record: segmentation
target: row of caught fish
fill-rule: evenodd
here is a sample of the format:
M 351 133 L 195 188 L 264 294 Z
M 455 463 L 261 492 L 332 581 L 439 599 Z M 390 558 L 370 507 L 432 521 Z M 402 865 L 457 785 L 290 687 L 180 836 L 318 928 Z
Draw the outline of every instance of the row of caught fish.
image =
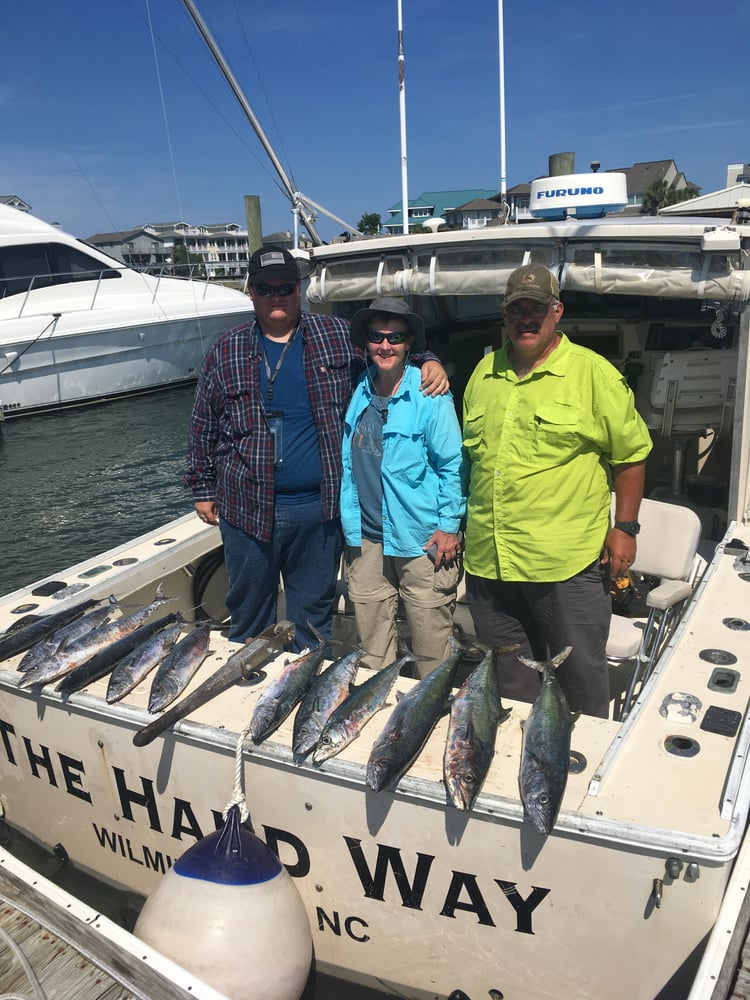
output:
M 150 622 L 149 618 L 160 606 L 170 601 L 159 588 L 151 604 L 129 615 L 112 619 L 119 605 L 113 597 L 105 607 L 95 607 L 99 602 L 89 600 L 64 611 L 31 621 L 0 638 L 0 661 L 26 650 L 17 668 L 24 675 L 19 684 L 21 688 L 39 687 L 58 680 L 56 691 L 69 695 L 110 674 L 106 698 L 110 704 L 120 700 L 142 681 L 158 666 L 151 685 L 148 710 L 153 713 L 161 711 L 175 700 L 184 689 L 208 653 L 209 625 L 199 626 L 180 639 L 186 623 L 180 614 L 172 613 Z
M 372 746 L 366 769 L 366 784 L 375 792 L 394 786 L 417 759 L 440 717 L 449 709 L 450 715 L 442 771 L 450 800 L 458 810 L 471 809 L 487 775 L 493 756 L 498 725 L 511 713 L 503 708 L 498 690 L 493 650 L 489 650 L 461 687 L 451 698 L 452 683 L 465 649 L 455 642 L 452 655 L 398 699 L 386 724 Z M 292 750 L 295 763 L 302 763 L 310 754 L 316 767 L 335 755 L 357 738 L 371 718 L 385 705 L 403 665 L 417 658 L 408 654 L 356 687 L 352 685 L 364 652 L 357 650 L 342 657 L 318 674 L 327 647 L 322 637 L 318 646 L 289 663 L 259 697 L 250 722 L 250 736 L 259 745 L 298 707 L 294 720 Z M 568 774 L 572 718 L 554 670 L 570 652 L 567 648 L 550 662 L 523 661 L 543 675 L 540 693 L 525 723 L 519 783 L 521 797 L 529 817 L 540 832 L 548 834 L 556 821 Z
M 185 623 L 179 614 L 169 614 L 149 623 L 148 619 L 157 608 L 168 601 L 159 588 L 152 603 L 132 614 L 111 620 L 119 605 L 112 597 L 104 608 L 91 599 L 59 613 L 28 621 L 0 637 L 0 662 L 26 650 L 17 668 L 24 674 L 18 687 L 38 687 L 58 680 L 56 690 L 68 695 L 110 674 L 106 697 L 111 704 L 125 696 L 156 667 L 147 707 L 152 714 L 163 710 L 181 694 L 208 653 L 209 625 L 199 626 L 180 639 Z M 454 642 L 452 655 L 399 699 L 370 753 L 365 774 L 368 786 L 375 792 L 394 786 L 416 761 L 441 715 L 451 710 L 442 771 L 450 800 L 459 810 L 471 809 L 490 768 L 498 726 L 508 715 L 499 698 L 493 650 L 489 650 L 458 691 L 451 696 L 454 676 L 466 648 Z M 328 645 L 321 635 L 315 648 L 288 663 L 258 699 L 250 724 L 250 734 L 257 745 L 267 738 L 297 707 L 293 732 L 293 759 L 299 765 L 310 755 L 317 767 L 356 739 L 366 724 L 385 705 L 404 664 L 417 658 L 408 654 L 357 686 L 353 685 L 364 651 L 355 650 L 320 671 Z M 539 831 L 547 835 L 556 822 L 567 779 L 573 718 L 554 672 L 570 651 L 569 647 L 549 662 L 522 661 L 542 674 L 541 690 L 524 725 L 519 780 L 520 795 L 527 813 Z

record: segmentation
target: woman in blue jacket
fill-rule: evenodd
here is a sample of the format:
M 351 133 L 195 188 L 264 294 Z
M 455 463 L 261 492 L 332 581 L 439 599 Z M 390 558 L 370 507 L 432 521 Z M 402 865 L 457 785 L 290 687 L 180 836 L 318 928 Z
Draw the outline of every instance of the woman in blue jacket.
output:
M 451 394 L 430 397 L 419 393 L 420 373 L 408 365 L 409 352 L 425 350 L 424 322 L 402 300 L 381 297 L 353 317 L 350 330 L 351 342 L 367 350 L 370 364 L 357 385 L 346 413 L 342 457 L 341 515 L 347 550 L 349 596 L 353 604 L 360 643 L 367 652 L 364 663 L 380 670 L 398 657 L 396 618 L 400 598 L 408 620 L 413 654 L 427 658 L 416 665 L 422 677 L 448 656 L 461 563 L 458 530 L 467 506 L 460 475 L 462 437 Z

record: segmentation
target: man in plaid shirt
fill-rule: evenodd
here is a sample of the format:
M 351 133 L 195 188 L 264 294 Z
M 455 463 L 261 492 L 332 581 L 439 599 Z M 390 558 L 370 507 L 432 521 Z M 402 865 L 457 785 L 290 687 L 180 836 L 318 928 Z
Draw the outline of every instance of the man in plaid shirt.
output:
M 365 355 L 350 344 L 348 323 L 341 319 L 301 312 L 300 270 L 292 254 L 280 248 L 264 247 L 252 254 L 249 264 L 250 295 L 255 306 L 255 322 L 236 328 L 219 339 L 206 357 L 199 377 L 191 418 L 185 482 L 193 490 L 196 512 L 203 522 L 220 526 L 229 581 L 226 603 L 231 615 L 230 639 L 242 643 L 276 622 L 279 578 L 283 576 L 287 618 L 297 626 L 294 647 L 297 651 L 317 641 L 309 625 L 330 638 L 342 539 L 338 513 L 343 420 L 355 379 L 364 367 Z M 447 376 L 434 354 L 423 354 L 422 391 L 433 395 L 447 391 Z

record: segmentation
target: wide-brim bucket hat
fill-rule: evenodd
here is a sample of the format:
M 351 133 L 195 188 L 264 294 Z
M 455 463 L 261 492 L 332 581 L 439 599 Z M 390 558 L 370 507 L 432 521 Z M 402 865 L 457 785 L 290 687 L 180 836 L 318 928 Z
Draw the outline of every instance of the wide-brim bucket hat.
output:
M 372 301 L 369 307 L 356 312 L 350 323 L 350 338 L 353 344 L 365 349 L 366 345 L 365 333 L 372 317 L 379 314 L 392 315 L 401 319 L 405 320 L 412 341 L 411 350 L 418 352 L 425 350 L 426 342 L 424 323 L 420 316 L 410 311 L 408 305 L 403 300 L 390 297 L 381 297 Z

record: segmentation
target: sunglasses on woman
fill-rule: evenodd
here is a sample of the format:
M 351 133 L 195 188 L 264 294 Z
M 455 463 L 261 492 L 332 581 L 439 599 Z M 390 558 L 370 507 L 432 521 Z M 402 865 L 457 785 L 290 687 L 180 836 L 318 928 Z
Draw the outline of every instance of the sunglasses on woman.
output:
M 371 330 L 366 330 L 366 338 L 370 343 L 381 344 L 385 339 L 391 345 L 398 345 L 404 343 L 407 338 L 408 334 L 403 332 L 383 332 Z

